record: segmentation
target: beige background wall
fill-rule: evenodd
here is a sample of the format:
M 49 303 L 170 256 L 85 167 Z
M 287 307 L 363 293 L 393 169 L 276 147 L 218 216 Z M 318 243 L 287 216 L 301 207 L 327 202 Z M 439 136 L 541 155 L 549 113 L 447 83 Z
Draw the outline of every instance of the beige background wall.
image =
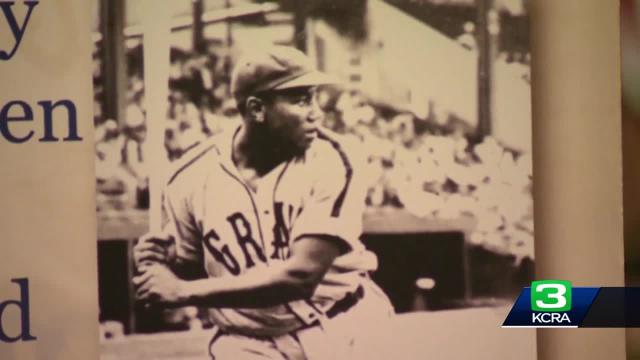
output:
M 624 264 L 622 222 L 622 176 L 620 106 L 620 87 L 618 2 L 595 0 L 532 0 L 532 25 L 534 137 L 534 169 L 537 278 L 567 278 L 579 286 L 622 286 L 624 282 Z M 625 329 L 582 329 L 576 330 L 538 330 L 538 350 L 540 359 L 625 359 Z

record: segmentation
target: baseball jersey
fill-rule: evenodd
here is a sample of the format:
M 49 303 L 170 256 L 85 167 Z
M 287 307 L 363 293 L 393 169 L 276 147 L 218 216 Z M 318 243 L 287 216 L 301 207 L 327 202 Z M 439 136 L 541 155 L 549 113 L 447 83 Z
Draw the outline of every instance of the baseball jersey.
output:
M 260 271 L 288 258 L 291 244 L 301 237 L 319 235 L 330 236 L 342 242 L 347 251 L 335 260 L 310 300 L 299 300 L 273 307 L 253 309 L 235 308 L 213 308 L 209 311 L 213 321 L 223 329 L 234 332 L 256 335 L 277 335 L 289 332 L 318 320 L 322 313 L 347 294 L 354 291 L 365 279 L 364 274 L 377 266 L 375 255 L 365 249 L 360 240 L 365 191 L 358 166 L 352 154 L 348 155 L 343 143 L 327 131 L 321 131 L 304 154 L 278 166 L 257 181 L 253 189 L 244 182 L 232 160 L 233 137 L 238 134 L 238 129 L 214 136 L 188 153 L 170 177 L 163 198 L 164 227 L 175 236 L 178 260 L 201 263 L 209 277 L 237 276 L 250 271 Z

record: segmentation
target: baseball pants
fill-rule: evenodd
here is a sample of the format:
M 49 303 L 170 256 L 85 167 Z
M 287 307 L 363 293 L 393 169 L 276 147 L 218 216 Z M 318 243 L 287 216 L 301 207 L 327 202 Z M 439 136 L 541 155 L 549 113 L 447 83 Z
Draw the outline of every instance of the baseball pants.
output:
M 280 336 L 270 337 L 252 337 L 236 334 L 218 333 L 211 342 L 209 350 L 212 359 L 219 360 L 341 360 L 382 359 L 387 352 L 384 348 L 390 335 L 383 332 L 389 328 L 385 323 L 391 320 L 393 309 L 387 297 L 372 281 L 363 284 L 363 296 L 352 308 L 331 318 L 325 316 L 317 325 Z

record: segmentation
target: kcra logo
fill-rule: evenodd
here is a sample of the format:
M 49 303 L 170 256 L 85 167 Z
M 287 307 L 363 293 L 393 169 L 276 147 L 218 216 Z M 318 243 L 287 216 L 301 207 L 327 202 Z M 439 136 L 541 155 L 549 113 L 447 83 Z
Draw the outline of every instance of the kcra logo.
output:
M 572 306 L 572 287 L 571 282 L 562 280 L 543 280 L 531 282 L 531 309 L 532 323 L 537 324 L 559 324 L 570 325 L 572 322 L 567 312 L 571 310 Z
M 13 45 L 9 45 L 5 43 L 0 44 L 0 60 L 6 61 L 11 59 L 17 51 L 19 47 L 27 28 L 32 12 L 39 2 L 34 0 L 30 1 L 24 1 L 23 4 L 28 10 L 22 21 L 16 18 L 13 8 L 15 1 L 4 1 L 4 0 L 0 2 L 0 9 L 3 15 L 0 19 L 5 21 L 0 21 L 6 23 L 10 31 L 13 42 Z M 3 33 L 6 28 L 2 28 Z
M 530 287 L 524 287 L 506 318 L 502 327 L 569 328 L 606 326 L 611 327 L 624 327 L 631 323 L 625 316 L 624 306 L 618 304 L 635 304 L 640 303 L 640 287 L 636 292 L 623 288 L 572 287 L 571 281 L 561 280 L 541 280 L 532 282 Z M 597 315 L 588 316 L 588 312 Z M 640 324 L 640 315 L 637 323 Z

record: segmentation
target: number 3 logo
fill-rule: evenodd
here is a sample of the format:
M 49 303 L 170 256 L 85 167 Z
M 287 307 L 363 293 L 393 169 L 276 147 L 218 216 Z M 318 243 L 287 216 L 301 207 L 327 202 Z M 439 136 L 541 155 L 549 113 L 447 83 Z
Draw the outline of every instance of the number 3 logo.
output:
M 542 281 L 533 281 L 531 287 L 531 307 L 533 311 L 554 312 L 570 311 L 571 307 L 571 284 L 569 281 L 553 280 L 544 280 Z

